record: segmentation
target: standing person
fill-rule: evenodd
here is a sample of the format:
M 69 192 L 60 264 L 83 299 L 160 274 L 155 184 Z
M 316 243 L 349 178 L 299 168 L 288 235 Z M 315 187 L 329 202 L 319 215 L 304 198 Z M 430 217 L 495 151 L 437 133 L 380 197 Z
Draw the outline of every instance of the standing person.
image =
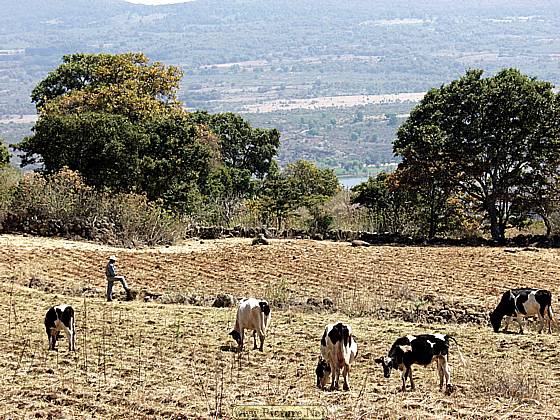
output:
M 114 281 L 120 281 L 123 287 L 126 292 L 126 300 L 129 301 L 133 299 L 130 288 L 128 286 L 125 277 L 117 275 L 116 265 L 116 256 L 110 256 L 106 267 L 107 287 L 107 300 L 108 302 L 112 301 L 112 290 Z

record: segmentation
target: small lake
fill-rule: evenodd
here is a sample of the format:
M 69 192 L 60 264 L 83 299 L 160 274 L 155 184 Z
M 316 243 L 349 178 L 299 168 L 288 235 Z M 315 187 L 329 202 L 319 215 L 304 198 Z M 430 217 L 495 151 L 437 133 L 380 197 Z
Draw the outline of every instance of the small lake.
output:
M 353 177 L 353 176 L 348 177 L 344 176 L 346 177 L 339 177 L 339 180 L 343 187 L 349 189 L 356 185 L 361 183 L 367 181 L 368 177 L 366 176 L 357 176 Z

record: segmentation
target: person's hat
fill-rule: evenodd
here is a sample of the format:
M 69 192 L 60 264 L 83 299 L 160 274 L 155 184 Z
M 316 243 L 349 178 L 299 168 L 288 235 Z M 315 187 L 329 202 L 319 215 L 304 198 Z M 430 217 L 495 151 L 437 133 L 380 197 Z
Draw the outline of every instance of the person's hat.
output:
M 109 257 L 110 262 L 112 259 L 112 261 L 116 261 L 117 257 L 116 259 L 116 256 L 112 255 Z

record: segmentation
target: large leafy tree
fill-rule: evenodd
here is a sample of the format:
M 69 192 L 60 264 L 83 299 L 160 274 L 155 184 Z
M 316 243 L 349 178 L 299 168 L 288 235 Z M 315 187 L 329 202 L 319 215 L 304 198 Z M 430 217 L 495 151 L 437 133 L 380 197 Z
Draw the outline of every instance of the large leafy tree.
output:
M 504 240 L 506 225 L 518 220 L 516 210 L 523 207 L 512 203 L 519 203 L 527 193 L 520 187 L 527 186 L 527 178 L 545 165 L 557 165 L 559 156 L 559 132 L 557 99 L 551 84 L 531 78 L 514 69 L 506 69 L 492 77 L 484 78 L 481 70 L 470 70 L 463 77 L 439 88 L 430 90 L 400 129 L 394 145 L 394 153 L 402 157 L 401 169 L 418 174 L 416 183 L 427 179 L 442 192 L 448 191 L 447 185 L 450 181 L 456 189 L 472 199 L 487 218 L 492 238 L 496 240 Z M 543 187 L 539 182 L 532 186 L 533 192 Z

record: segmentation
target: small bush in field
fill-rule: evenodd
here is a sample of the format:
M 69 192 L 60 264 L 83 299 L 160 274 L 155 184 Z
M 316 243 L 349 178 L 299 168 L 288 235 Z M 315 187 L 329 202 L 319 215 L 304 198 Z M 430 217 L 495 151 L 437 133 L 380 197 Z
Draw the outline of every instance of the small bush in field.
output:
M 487 366 L 484 368 L 476 371 L 477 377 L 475 382 L 479 390 L 485 393 L 503 397 L 515 398 L 520 400 L 528 398 L 537 398 L 539 394 L 537 378 L 526 372 L 502 365 L 503 366 Z
M 270 281 L 266 287 L 265 296 L 269 303 L 273 306 L 281 306 L 287 304 L 290 296 L 290 292 L 288 283 L 286 279 L 282 278 L 276 280 Z

